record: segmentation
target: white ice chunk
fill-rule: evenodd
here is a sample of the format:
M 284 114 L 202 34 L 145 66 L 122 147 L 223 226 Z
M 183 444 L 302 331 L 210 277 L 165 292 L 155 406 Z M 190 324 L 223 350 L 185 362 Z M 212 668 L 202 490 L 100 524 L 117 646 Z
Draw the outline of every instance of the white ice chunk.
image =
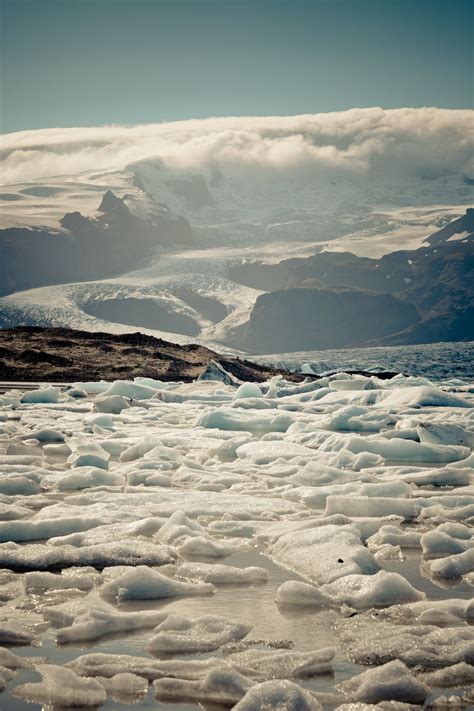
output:
M 241 550 L 245 550 L 249 547 L 247 543 L 230 542 L 215 540 L 206 536 L 193 536 L 185 539 L 177 548 L 178 553 L 183 556 L 194 557 L 220 558 L 228 556 Z
M 21 404 L 48 404 L 57 403 L 59 399 L 60 391 L 57 387 L 49 386 L 51 387 L 44 387 L 26 392 L 21 397 Z
M 224 667 L 231 669 L 230 665 L 217 657 L 210 657 L 202 659 L 153 659 L 148 657 L 119 654 L 92 653 L 83 655 L 74 659 L 66 665 L 82 676 L 92 676 L 111 677 L 120 673 L 132 673 L 151 681 L 164 677 L 177 677 L 181 679 L 201 679 L 211 670 L 217 667 Z
M 242 459 L 247 459 L 258 465 L 268 464 L 279 458 L 284 459 L 293 459 L 294 457 L 303 456 L 310 457 L 314 456 L 314 451 L 302 445 L 287 441 L 283 442 L 279 441 L 261 441 L 259 442 L 251 442 L 241 445 L 237 450 L 237 456 Z
M 0 547 L 0 566 L 18 571 L 57 570 L 63 568 L 75 566 L 90 566 L 100 569 L 108 566 L 121 565 L 161 565 L 174 562 L 175 556 L 167 546 L 160 545 L 143 540 L 125 540 L 121 542 L 108 542 L 103 544 L 89 545 L 81 548 L 72 545 L 56 546 L 47 546 L 40 544 L 18 545 L 6 548 Z
M 228 643 L 240 640 L 250 632 L 251 626 L 242 623 L 230 621 L 223 617 L 211 615 L 204 615 L 193 619 L 172 613 L 155 630 L 155 635 L 150 639 L 145 648 L 153 654 L 174 653 L 192 653 L 212 651 Z
M 108 461 L 110 458 L 110 454 L 106 451 L 96 442 L 87 441 L 82 439 L 77 442 L 69 441 L 68 443 L 73 451 L 68 460 L 72 467 L 82 467 L 89 466 L 104 469 L 108 469 Z
M 418 666 L 423 669 L 433 669 L 461 662 L 474 664 L 474 636 L 471 628 L 464 626 L 440 629 L 434 626 L 415 624 L 395 624 L 362 615 L 339 621 L 336 626 L 344 650 L 354 662 L 373 665 L 381 664 L 398 658 L 410 667 Z
M 26 573 L 22 578 L 24 588 L 27 593 L 49 590 L 68 589 L 77 589 L 83 591 L 91 590 L 94 586 L 94 580 L 91 575 L 75 572 L 73 568 L 70 574 L 66 574 L 66 570 L 60 575 L 47 572 L 34 572 Z
M 277 604 L 282 605 L 307 606 L 311 606 L 322 607 L 328 604 L 327 598 L 319 592 L 317 588 L 312 585 L 298 581 L 286 581 L 278 588 L 276 600 Z
M 80 707 L 98 707 L 106 701 L 106 691 L 97 680 L 80 678 L 73 670 L 57 665 L 44 664 L 37 666 L 35 670 L 41 674 L 42 682 L 30 682 L 14 688 L 13 692 L 15 696 L 31 703 L 41 704 L 45 706 Z
M 148 452 L 157 446 L 163 445 L 161 438 L 156 435 L 148 435 L 137 442 L 136 444 L 132 445 L 122 452 L 120 456 L 120 462 L 128 462 L 133 461 L 142 457 Z
M 392 525 L 386 525 L 380 527 L 378 532 L 368 538 L 367 542 L 369 549 L 376 550 L 385 545 L 400 546 L 400 548 L 412 548 L 419 549 L 422 535 L 419 531 L 406 531 Z
M 391 415 L 382 411 L 371 408 L 355 405 L 341 406 L 335 413 L 321 417 L 318 421 L 318 426 L 331 430 L 344 431 L 367 432 L 378 432 L 383 428 L 395 423 L 395 418 Z M 348 381 L 340 381 L 340 383 Z
M 417 432 L 419 436 L 420 442 L 433 444 L 456 445 L 465 446 L 470 448 L 474 448 L 474 431 L 469 431 L 460 426 L 455 424 L 434 422 L 426 421 L 419 424 L 417 428 Z
M 415 386 L 394 389 L 384 392 L 381 399 L 384 407 L 395 408 L 418 407 L 458 407 L 467 408 L 472 406 L 466 400 L 455 394 L 449 393 L 437 388 L 426 386 Z
M 201 426 L 206 428 L 236 431 L 247 431 L 256 434 L 262 434 L 272 432 L 286 432 L 293 422 L 293 418 L 288 415 L 281 414 L 268 416 L 266 415 L 258 416 L 242 415 L 239 411 L 221 408 L 217 410 L 211 410 L 204 413 L 197 419 L 196 426 Z
M 10 496 L 29 496 L 42 492 L 41 487 L 35 482 L 24 476 L 7 476 L 9 477 L 0 478 L 0 494 L 4 494 Z M 1 530 L 1 523 L 0 525 L 0 532 Z
M 456 599 L 428 600 L 394 606 L 384 611 L 384 617 L 397 620 L 402 619 L 408 621 L 416 620 L 428 624 L 442 624 L 446 621 L 458 623 L 459 620 L 471 622 L 474 618 L 474 599 L 465 599 L 460 598 Z
M 465 459 L 469 454 L 469 448 L 451 445 L 422 444 L 411 440 L 401 439 L 371 439 L 364 437 L 335 435 L 324 444 L 321 449 L 327 451 L 338 447 L 342 447 L 355 454 L 367 452 L 381 456 L 385 460 L 396 462 L 400 461 L 427 463 L 449 463 Z
M 56 639 L 59 644 L 84 642 L 95 640 L 107 635 L 133 631 L 150 628 L 166 619 L 166 613 L 151 611 L 127 612 L 118 612 L 111 605 L 97 601 L 89 601 L 85 597 L 83 600 L 65 603 L 49 607 L 43 608 L 43 614 L 46 620 L 53 622 L 57 626 L 63 625 L 63 627 L 57 630 Z
M 372 607 L 381 607 L 424 599 L 424 594 L 412 587 L 406 579 L 397 573 L 381 571 L 372 575 L 353 574 L 340 577 L 334 582 L 323 585 L 319 588 L 296 581 L 287 581 L 279 587 L 276 600 L 278 604 L 321 607 L 331 605 L 346 605 L 357 610 Z
M 131 381 L 124 380 L 120 380 L 112 383 L 103 393 L 104 396 L 120 396 L 135 400 L 144 400 L 152 398 L 159 388 L 154 388 Z
M 80 382 L 73 383 L 73 387 L 84 391 L 89 394 L 97 394 L 102 393 L 109 388 L 110 384 L 109 382 L 102 380 L 98 381 Z
M 180 596 L 205 595 L 215 593 L 214 585 L 207 583 L 194 584 L 178 581 L 165 576 L 161 573 L 146 566 L 139 566 L 126 572 L 103 586 L 102 591 L 104 595 L 118 598 L 122 600 L 136 600 L 159 599 Z
M 263 568 L 250 566 L 245 568 L 240 568 L 228 565 L 217 564 L 191 563 L 190 562 L 181 564 L 176 573 L 177 575 L 188 579 L 196 579 L 216 585 L 260 583 L 268 581 L 269 574 L 267 570 Z
M 221 666 L 210 670 L 202 680 L 194 680 L 175 678 L 164 678 L 156 680 L 153 684 L 157 698 L 171 700 L 192 699 L 193 702 L 198 701 L 204 704 L 208 703 L 226 707 L 232 706 L 243 697 L 252 683 L 234 670 L 221 663 Z
M 107 471 L 106 469 L 93 466 L 78 464 L 74 464 L 79 468 L 56 479 L 55 488 L 59 491 L 70 492 L 100 486 L 120 486 L 124 484 L 125 480 L 123 476 L 117 473 Z M 87 462 L 91 461 L 87 456 Z M 93 461 L 97 461 L 92 457 Z
M 168 520 L 161 528 L 159 532 L 159 539 L 165 543 L 175 545 L 179 545 L 184 540 L 189 537 L 204 535 L 205 532 L 202 526 L 196 521 L 188 517 L 183 510 L 178 510 L 170 516 Z
M 63 433 L 55 429 L 49 428 L 40 428 L 27 433 L 21 436 L 22 439 L 35 439 L 41 442 L 45 443 L 64 442 L 64 437 Z
M 148 682 L 141 677 L 131 673 L 126 672 L 119 673 L 111 677 L 96 677 L 96 681 L 100 683 L 105 689 L 108 695 L 118 701 L 125 703 L 135 703 L 139 700 L 144 698 L 148 691 Z
M 429 687 L 415 678 L 403 662 L 396 659 L 381 666 L 368 670 L 341 683 L 338 687 L 349 699 L 374 704 L 386 700 L 392 700 L 415 704 L 422 704 L 431 693 Z
M 385 516 L 394 515 L 403 517 L 406 521 L 415 519 L 420 511 L 420 504 L 413 499 L 403 498 L 372 497 L 362 496 L 353 497 L 351 496 L 336 496 L 332 495 L 327 497 L 325 512 L 324 516 L 329 516 L 335 514 L 342 514 L 352 517 L 362 517 Z
M 371 607 L 384 607 L 398 603 L 411 602 L 423 599 L 425 594 L 415 589 L 400 573 L 381 571 L 373 575 L 362 575 L 358 574 L 345 576 L 332 583 L 323 585 L 319 590 L 326 598 L 338 604 L 345 604 L 356 609 L 361 609 Z
M 44 658 L 30 657 L 25 657 L 14 654 L 12 651 L 0 646 L 0 666 L 10 670 L 32 669 L 36 664 L 44 662 Z
M 256 383 L 246 382 L 239 386 L 234 395 L 234 400 L 253 398 L 259 398 L 263 396 L 260 387 Z
M 53 519 L 39 519 L 5 522 L 0 522 L 0 542 L 9 541 L 22 542 L 49 538 L 53 536 L 64 535 L 74 532 L 87 530 L 93 527 L 100 525 L 101 519 L 85 517 L 72 516 L 69 518 Z M 0 558 L 2 553 L 0 548 Z
M 431 574 L 437 577 L 454 579 L 462 576 L 474 571 L 474 547 L 465 551 L 465 552 L 432 561 L 430 565 Z
M 96 414 L 84 419 L 85 428 L 88 432 L 93 430 L 94 426 L 98 426 L 104 430 L 113 430 L 115 426 L 114 423 L 114 418 L 109 414 Z
M 278 680 L 270 680 L 252 687 L 242 699 L 239 703 L 234 706 L 234 711 L 322 711 L 322 707 L 318 700 L 308 691 L 290 681 Z
M 124 410 L 130 408 L 130 401 L 120 395 L 102 395 L 104 396 L 96 397 L 93 402 L 96 413 L 101 413 L 117 415 L 121 413 Z
M 309 652 L 304 652 L 281 650 L 272 650 L 256 648 L 235 653 L 227 657 L 235 668 L 242 674 L 260 679 L 291 678 L 305 678 L 321 674 L 331 673 L 333 669 L 332 662 L 336 650 L 330 647 Z
M 469 685 L 474 685 L 474 666 L 462 662 L 423 675 L 422 680 L 429 685 L 437 687 L 451 687 Z
M 390 481 L 392 482 L 366 483 L 352 482 L 341 484 L 336 484 L 329 486 L 319 486 L 309 493 L 304 493 L 302 497 L 302 501 L 313 508 L 325 508 L 327 500 L 329 496 L 346 496 L 351 494 L 355 497 L 386 497 L 401 498 L 409 496 L 411 492 L 411 486 L 405 482 L 399 481 Z
M 8 625 L 4 623 L 0 627 L 0 645 L 29 646 L 38 642 L 36 635 L 28 630 L 21 630 Z
M 420 541 L 424 559 L 430 559 L 459 554 L 474 546 L 474 535 L 472 539 L 461 539 L 452 536 L 445 532 L 436 529 L 436 530 L 429 531 L 422 535 Z
M 332 582 L 346 575 L 356 573 L 371 574 L 378 571 L 379 567 L 372 555 L 361 542 L 359 531 L 354 526 L 345 526 L 328 525 L 306 530 L 291 532 L 282 536 L 269 548 L 269 552 L 275 560 L 298 573 L 309 581 L 321 584 Z

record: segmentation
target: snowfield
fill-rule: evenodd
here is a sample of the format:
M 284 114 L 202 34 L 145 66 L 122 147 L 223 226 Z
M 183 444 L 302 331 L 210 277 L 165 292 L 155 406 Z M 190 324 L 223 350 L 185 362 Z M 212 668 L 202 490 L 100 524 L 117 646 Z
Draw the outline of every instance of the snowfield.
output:
M 472 708 L 474 673 L 474 383 L 466 379 L 438 380 L 397 375 L 390 380 L 339 373 L 295 384 L 278 377 L 264 383 L 239 383 L 235 379 L 164 383 L 150 379 L 16 389 L 0 393 L 0 677 L 1 707 L 19 709 L 49 707 L 124 708 L 131 704 L 169 708 L 234 708 L 238 711 L 350 709 Z

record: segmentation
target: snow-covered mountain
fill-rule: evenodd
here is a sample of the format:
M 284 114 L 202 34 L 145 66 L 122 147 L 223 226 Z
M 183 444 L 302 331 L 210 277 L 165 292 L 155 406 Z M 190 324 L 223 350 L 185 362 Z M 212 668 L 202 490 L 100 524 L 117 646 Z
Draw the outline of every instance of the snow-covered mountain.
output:
M 431 235 L 438 233 L 437 242 L 465 238 L 464 232 L 438 232 L 453 220 L 461 218 L 472 201 L 467 113 L 432 110 L 400 110 L 411 114 L 368 109 L 338 114 L 282 119 L 214 119 L 129 129 L 57 129 L 55 135 L 39 131 L 5 136 L 0 248 L 0 325 L 39 324 L 118 332 L 139 330 L 180 342 L 197 339 L 206 343 L 242 348 L 241 328 L 247 323 L 258 295 L 274 288 L 271 283 L 251 283 L 237 276 L 247 264 L 272 264 L 294 257 L 311 257 L 322 252 L 350 252 L 358 256 L 378 259 L 397 250 L 436 249 Z

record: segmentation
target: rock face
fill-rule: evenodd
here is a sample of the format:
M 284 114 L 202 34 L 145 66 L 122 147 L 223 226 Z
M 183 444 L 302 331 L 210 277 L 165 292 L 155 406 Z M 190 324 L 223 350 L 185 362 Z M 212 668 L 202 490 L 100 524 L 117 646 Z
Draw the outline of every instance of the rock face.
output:
M 468 208 L 463 216 L 458 219 L 451 222 L 443 228 L 429 237 L 427 241 L 431 244 L 439 244 L 453 239 L 463 239 L 466 235 L 471 235 L 471 239 L 474 232 L 474 208 Z
M 258 297 L 245 333 L 245 343 L 248 348 L 260 352 L 279 352 L 341 347 L 362 343 L 376 337 L 382 337 L 409 327 L 420 319 L 416 308 L 392 295 L 348 288 L 332 289 L 319 289 L 297 288 L 264 294 Z
M 104 195 L 95 219 L 85 217 L 79 212 L 66 213 L 60 222 L 61 230 L 11 228 L 0 231 L 0 295 L 41 285 L 62 283 L 77 280 L 90 280 L 114 275 L 140 265 L 158 246 L 185 245 L 192 243 L 191 228 L 187 220 L 162 207 L 157 209 L 148 220 L 132 213 L 124 200 L 107 191 Z
M 234 266 L 229 273 L 232 278 L 248 286 L 272 292 L 258 299 L 246 328 L 242 334 L 248 347 L 260 352 L 282 350 L 316 349 L 358 345 L 397 345 L 474 339 L 474 210 L 468 209 L 465 215 L 428 238 L 427 245 L 416 250 L 392 252 L 379 259 L 361 258 L 349 253 L 323 252 L 308 258 L 286 260 L 274 265 L 258 263 Z

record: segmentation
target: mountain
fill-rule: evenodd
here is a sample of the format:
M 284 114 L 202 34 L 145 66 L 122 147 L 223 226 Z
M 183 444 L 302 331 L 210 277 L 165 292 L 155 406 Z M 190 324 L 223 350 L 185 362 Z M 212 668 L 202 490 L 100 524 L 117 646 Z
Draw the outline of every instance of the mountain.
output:
M 258 297 L 248 324 L 241 329 L 245 346 L 252 352 L 270 353 L 332 348 L 359 345 L 373 338 L 382 337 L 407 328 L 420 319 L 415 307 L 390 294 L 341 287 L 330 289 L 295 288 L 268 293 Z
M 204 150 L 207 138 L 202 136 L 201 151 L 180 154 L 182 161 L 151 154 L 161 147 L 150 140 L 140 155 L 124 150 L 122 165 L 61 174 L 6 185 L 0 196 L 0 328 L 21 325 L 58 326 L 90 331 L 125 333 L 132 329 L 182 344 L 197 341 L 215 349 L 220 344 L 240 350 L 266 350 L 269 340 L 259 343 L 254 319 L 271 305 L 265 293 L 305 288 L 307 296 L 283 294 L 272 298 L 289 318 L 298 299 L 311 322 L 318 304 L 332 324 L 339 320 L 328 304 L 342 309 L 344 300 L 356 302 L 378 328 L 342 333 L 320 328 L 310 338 L 317 344 L 373 342 L 415 342 L 469 337 L 469 231 L 473 214 L 462 215 L 471 199 L 472 188 L 459 172 L 413 173 L 313 169 L 310 164 L 272 166 L 245 161 L 236 166 L 224 156 L 221 161 Z M 307 336 L 302 318 L 294 323 L 281 322 L 275 329 L 294 334 L 285 341 L 285 351 Z M 390 311 L 386 326 L 381 320 L 382 304 Z
M 474 208 L 468 208 L 465 214 L 456 220 L 451 221 L 450 223 L 440 230 L 428 237 L 427 242 L 432 245 L 442 244 L 451 240 L 461 240 L 471 238 L 474 232 Z
M 133 213 L 125 199 L 116 196 L 109 189 L 103 196 L 95 217 L 86 217 L 78 211 L 66 213 L 59 221 L 59 229 L 13 227 L 0 230 L 0 295 L 41 285 L 100 278 L 115 275 L 138 266 L 160 246 L 189 245 L 192 241 L 192 233 L 188 220 L 173 213 L 165 207 L 156 205 L 148 220 Z
M 236 265 L 231 271 L 232 278 L 254 288 L 271 292 L 258 297 L 247 324 L 237 331 L 248 347 L 256 352 L 304 350 L 364 345 L 397 345 L 474 339 L 474 210 L 468 209 L 463 217 L 428 238 L 428 245 L 415 250 L 394 251 L 378 259 L 362 258 L 349 253 L 324 252 L 307 258 L 284 260 L 277 264 L 252 263 Z

